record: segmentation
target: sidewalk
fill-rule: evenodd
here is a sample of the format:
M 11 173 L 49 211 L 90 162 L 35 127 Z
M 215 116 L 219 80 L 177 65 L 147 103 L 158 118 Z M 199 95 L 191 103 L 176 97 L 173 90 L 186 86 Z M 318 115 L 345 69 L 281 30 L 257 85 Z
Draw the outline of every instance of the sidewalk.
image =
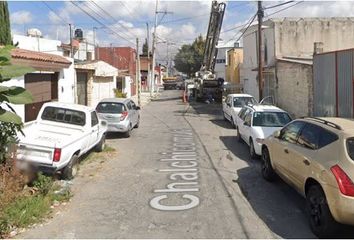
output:
M 141 92 L 141 102 L 140 107 L 142 107 L 146 105 L 151 101 L 150 92 Z M 131 99 L 138 105 L 139 105 L 138 102 L 138 96 L 137 94 L 131 97 Z M 158 92 L 155 92 L 152 94 L 152 98 L 155 99 L 162 93 Z

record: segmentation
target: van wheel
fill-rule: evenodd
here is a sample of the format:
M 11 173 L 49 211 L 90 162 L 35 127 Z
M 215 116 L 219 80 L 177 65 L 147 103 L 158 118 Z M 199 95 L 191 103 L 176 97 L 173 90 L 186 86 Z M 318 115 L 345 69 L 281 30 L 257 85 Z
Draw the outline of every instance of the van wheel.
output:
M 261 169 L 263 178 L 268 181 L 274 181 L 276 174 L 271 164 L 271 162 L 269 152 L 267 148 L 264 148 L 262 151 L 262 162 Z
M 332 215 L 328 206 L 326 198 L 321 186 L 317 185 L 312 185 L 307 192 L 306 196 L 306 200 L 307 214 L 308 214 L 310 227 L 314 234 L 320 238 L 329 238 L 334 237 L 335 232 L 338 230 L 339 224 L 335 220 Z
M 104 150 L 105 146 L 105 135 L 103 135 L 99 143 L 96 145 L 95 150 L 97 152 L 102 152 Z
M 77 155 L 73 155 L 70 161 L 67 166 L 63 169 L 62 174 L 62 178 L 65 179 L 70 180 L 74 178 L 77 174 L 79 170 L 78 157 Z

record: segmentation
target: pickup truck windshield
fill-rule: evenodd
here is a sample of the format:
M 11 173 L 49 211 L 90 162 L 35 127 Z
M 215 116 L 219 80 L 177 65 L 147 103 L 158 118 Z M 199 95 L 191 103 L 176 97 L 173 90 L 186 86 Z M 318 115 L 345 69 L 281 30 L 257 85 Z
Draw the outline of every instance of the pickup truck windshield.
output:
M 255 112 L 253 118 L 253 126 L 268 127 L 283 127 L 283 126 L 291 121 L 291 119 L 287 113 L 283 112 Z
M 123 112 L 124 111 L 126 111 L 125 107 L 122 103 L 106 102 L 102 102 L 101 104 L 100 102 L 96 108 L 96 111 L 99 113 L 119 114 Z
M 83 126 L 84 126 L 86 121 L 84 112 L 54 107 L 46 107 L 43 112 L 41 118 L 44 120 L 59 122 L 76 125 Z

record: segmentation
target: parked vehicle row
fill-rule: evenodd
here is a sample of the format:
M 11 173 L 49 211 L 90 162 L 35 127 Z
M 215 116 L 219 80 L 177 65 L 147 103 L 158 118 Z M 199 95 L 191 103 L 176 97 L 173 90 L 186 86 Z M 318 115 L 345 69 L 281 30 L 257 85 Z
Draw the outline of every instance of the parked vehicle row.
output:
M 237 115 L 233 117 L 231 122 L 236 129 L 238 140 L 246 142 L 250 148 L 250 154 L 252 158 L 261 155 L 262 167 L 261 174 L 266 181 L 274 181 L 278 176 L 306 198 L 306 211 L 308 215 L 310 228 L 316 236 L 325 238 L 334 237 L 340 228 L 340 224 L 354 225 L 354 123 L 353 119 L 333 118 L 315 118 L 311 117 L 292 120 L 289 114 L 283 110 L 274 106 L 256 104 L 245 102 L 240 110 L 234 107 L 233 98 L 239 98 L 245 95 L 233 94 L 228 96 L 223 107 L 223 112 L 227 120 L 231 120 L 231 114 L 228 114 L 225 105 L 235 108 L 234 112 L 238 111 Z
M 126 137 L 129 137 L 133 128 L 138 128 L 140 121 L 139 107 L 131 99 L 122 99 L 112 98 L 110 99 L 104 99 L 99 102 L 96 109 L 82 105 L 53 102 L 45 103 L 40 110 L 36 120 L 25 124 L 23 131 L 24 134 L 19 134 L 19 139 L 17 156 L 19 168 L 24 170 L 39 171 L 52 174 L 60 172 L 62 177 L 66 179 L 74 178 L 77 173 L 80 157 L 92 149 L 100 152 L 104 149 L 105 145 L 106 132 L 119 132 L 124 133 Z

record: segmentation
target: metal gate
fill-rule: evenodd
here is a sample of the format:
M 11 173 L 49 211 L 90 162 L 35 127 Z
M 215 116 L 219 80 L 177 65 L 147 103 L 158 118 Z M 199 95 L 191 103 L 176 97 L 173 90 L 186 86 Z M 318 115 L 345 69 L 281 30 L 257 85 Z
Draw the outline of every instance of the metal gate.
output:
M 354 49 L 345 50 L 315 55 L 313 68 L 314 76 L 314 116 L 327 116 L 350 117 L 354 116 L 353 106 L 354 100 L 353 101 L 354 75 L 353 71 L 354 67 Z

